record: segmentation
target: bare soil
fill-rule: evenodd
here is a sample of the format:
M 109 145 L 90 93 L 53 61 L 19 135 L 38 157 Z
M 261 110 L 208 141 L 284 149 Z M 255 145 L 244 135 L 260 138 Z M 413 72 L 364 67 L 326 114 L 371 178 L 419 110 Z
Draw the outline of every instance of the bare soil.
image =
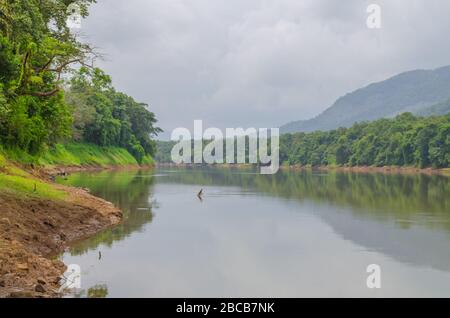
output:
M 93 196 L 83 189 L 54 184 L 55 187 L 67 192 L 67 198 L 63 200 L 51 200 L 5 192 L 0 192 L 0 297 L 57 297 L 61 295 L 58 291 L 60 276 L 64 273 L 66 266 L 54 256 L 63 251 L 73 242 L 91 235 L 101 230 L 119 223 L 123 217 L 121 211 L 109 202 Z

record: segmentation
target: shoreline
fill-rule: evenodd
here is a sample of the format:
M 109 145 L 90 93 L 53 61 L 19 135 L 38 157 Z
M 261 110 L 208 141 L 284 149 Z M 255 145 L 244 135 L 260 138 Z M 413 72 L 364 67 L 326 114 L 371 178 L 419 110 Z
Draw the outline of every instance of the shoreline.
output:
M 395 174 L 418 174 L 435 175 L 439 175 L 450 176 L 450 169 L 446 168 L 442 169 L 428 168 L 406 167 L 396 166 L 385 166 L 381 167 L 369 166 L 355 166 L 351 167 L 343 166 L 318 166 L 314 167 L 306 166 L 297 166 L 282 166 L 279 168 L 283 170 L 300 171 L 304 170 L 319 171 L 335 171 L 342 172 L 365 173 L 372 173 Z
M 400 174 L 418 174 L 437 175 L 450 176 L 450 168 L 443 168 L 439 169 L 433 168 L 401 167 L 403 166 L 385 166 L 381 167 L 369 166 L 355 166 L 351 167 L 347 166 L 319 166 L 281 165 L 279 170 L 284 171 L 292 171 L 296 172 L 301 171 L 334 171 L 343 172 L 366 173 Z M 212 165 L 194 164 L 157 163 L 154 165 L 157 167 L 166 167 L 168 168 L 175 167 L 189 168 L 206 166 L 222 168 L 246 169 L 256 167 L 256 165 L 250 164 L 216 164 Z
M 87 165 L 75 166 L 67 165 L 69 166 L 62 165 L 58 165 L 39 168 L 34 170 L 37 175 L 47 179 L 60 175 L 82 172 L 110 171 L 124 171 L 131 170 L 129 171 L 144 169 L 148 169 L 153 168 L 157 165 L 144 165 L 129 164 L 125 165 L 107 165 L 103 166 Z
M 28 175 L 27 180 L 34 180 L 64 194 L 64 199 L 53 199 L 5 190 L 0 191 L 0 244 L 0 298 L 11 297 L 61 297 L 59 290 L 60 278 L 67 268 L 63 262 L 53 257 L 63 252 L 73 243 L 89 237 L 101 231 L 119 224 L 122 220 L 122 212 L 111 203 L 98 197 L 92 195 L 85 189 L 58 184 L 52 181 L 56 175 L 87 171 L 118 170 L 133 170 L 153 167 L 150 165 L 142 166 L 136 165 L 114 166 L 67 166 L 59 165 L 51 167 L 43 167 L 27 170 L 21 167 Z

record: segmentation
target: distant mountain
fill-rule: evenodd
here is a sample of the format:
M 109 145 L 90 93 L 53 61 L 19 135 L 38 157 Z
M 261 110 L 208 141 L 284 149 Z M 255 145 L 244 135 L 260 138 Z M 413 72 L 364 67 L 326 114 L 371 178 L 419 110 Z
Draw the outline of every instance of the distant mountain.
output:
M 445 101 L 425 108 L 414 112 L 415 115 L 424 116 L 437 116 L 444 115 L 450 112 L 450 98 Z
M 409 112 L 418 114 L 422 112 L 445 111 L 450 97 L 450 65 L 433 70 L 416 70 L 402 73 L 383 81 L 371 84 L 339 98 L 334 104 L 316 117 L 308 120 L 302 120 L 289 123 L 279 128 L 282 133 L 295 132 L 301 131 L 306 132 L 318 130 L 329 130 L 341 127 L 348 127 L 356 122 L 373 120 L 385 117 L 392 117 L 400 113 Z

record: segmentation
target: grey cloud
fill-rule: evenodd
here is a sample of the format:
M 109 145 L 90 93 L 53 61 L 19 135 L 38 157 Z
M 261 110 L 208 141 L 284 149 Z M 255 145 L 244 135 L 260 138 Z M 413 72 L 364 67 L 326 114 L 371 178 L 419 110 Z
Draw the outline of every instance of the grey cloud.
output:
M 443 0 L 382 1 L 254 0 L 107 0 L 100 0 L 92 9 L 90 17 L 83 23 L 83 31 L 87 39 L 107 53 L 107 60 L 99 64 L 111 75 L 117 88 L 150 105 L 159 118 L 161 127 L 169 132 L 177 126 L 191 127 L 194 119 L 203 119 L 207 125 L 219 127 L 273 127 L 295 119 L 305 119 L 315 115 L 326 108 L 338 97 L 356 88 L 406 70 L 421 68 L 433 68 L 450 63 L 449 51 L 450 43 L 446 39 L 450 26 L 448 17 L 450 2 Z M 382 5 L 382 30 L 370 30 L 366 28 L 366 6 L 373 2 Z

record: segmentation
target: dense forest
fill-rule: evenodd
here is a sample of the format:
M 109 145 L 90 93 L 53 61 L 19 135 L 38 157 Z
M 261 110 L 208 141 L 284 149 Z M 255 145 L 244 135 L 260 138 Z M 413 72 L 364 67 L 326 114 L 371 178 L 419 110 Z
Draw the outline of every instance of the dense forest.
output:
M 382 119 L 371 122 L 358 123 L 349 128 L 344 128 L 323 132 L 287 134 L 281 136 L 280 143 L 280 161 L 287 164 L 314 165 L 381 166 L 400 166 L 433 167 L 438 168 L 449 167 L 450 157 L 450 115 L 430 117 L 416 117 L 409 113 L 404 113 L 392 119 Z
M 95 144 L 101 146 L 115 146 L 125 148 L 140 162 L 144 156 L 153 154 L 155 150 L 154 142 L 150 138 L 161 130 L 155 126 L 156 120 L 154 114 L 148 110 L 148 105 L 136 102 L 133 98 L 117 91 L 113 88 L 110 77 L 94 66 L 95 60 L 102 56 L 88 44 L 80 42 L 75 34 L 68 27 L 66 22 L 70 14 L 69 6 L 75 2 L 80 7 L 82 16 L 87 17 L 89 5 L 95 0 L 62 1 L 46 0 L 0 0 L 0 144 L 3 148 L 18 149 L 37 156 L 60 142 L 69 142 L 74 141 Z
M 445 168 L 450 166 L 450 115 L 426 117 L 417 117 L 408 112 L 391 119 L 382 119 L 370 122 L 364 122 L 355 124 L 349 128 L 340 128 L 335 130 L 306 133 L 283 134 L 280 138 L 280 163 L 287 165 L 317 166 L 324 165 L 355 166 L 405 166 Z M 175 142 L 157 142 L 158 151 L 155 160 L 162 162 L 170 162 L 170 152 Z

